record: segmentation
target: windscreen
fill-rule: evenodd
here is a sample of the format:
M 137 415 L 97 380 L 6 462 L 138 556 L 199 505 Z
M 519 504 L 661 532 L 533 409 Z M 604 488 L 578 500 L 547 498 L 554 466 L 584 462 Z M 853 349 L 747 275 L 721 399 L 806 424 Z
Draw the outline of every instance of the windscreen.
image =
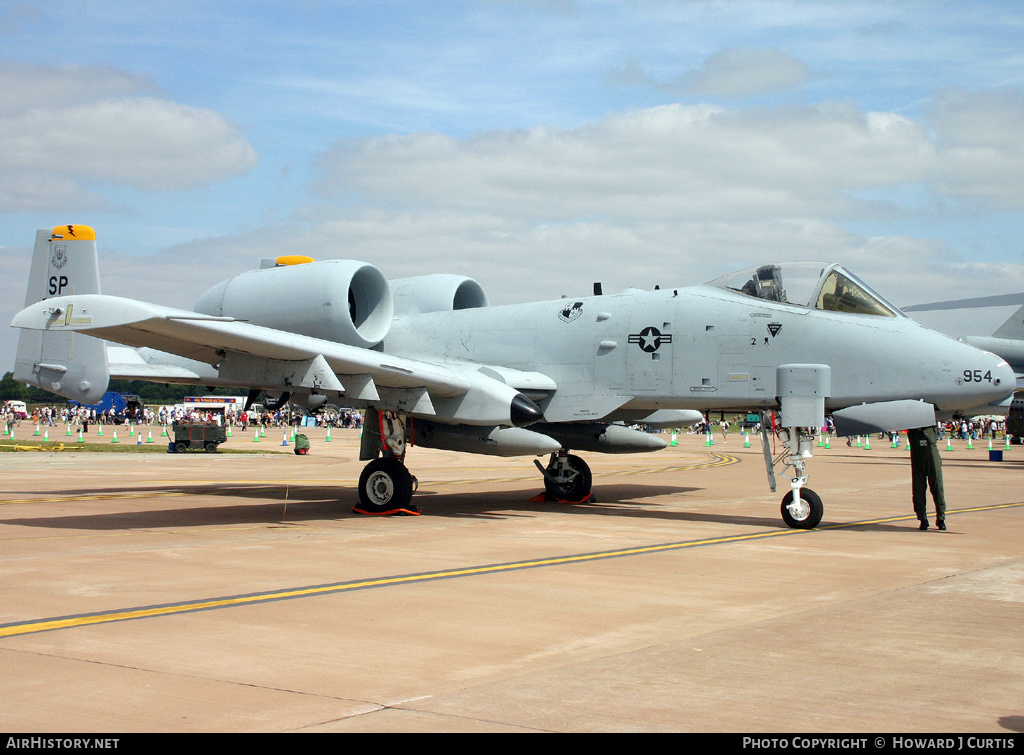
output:
M 838 269 L 831 269 L 826 276 L 818 294 L 815 306 L 820 310 L 890 317 L 895 317 L 896 313 L 876 295 L 857 281 L 850 275 Z

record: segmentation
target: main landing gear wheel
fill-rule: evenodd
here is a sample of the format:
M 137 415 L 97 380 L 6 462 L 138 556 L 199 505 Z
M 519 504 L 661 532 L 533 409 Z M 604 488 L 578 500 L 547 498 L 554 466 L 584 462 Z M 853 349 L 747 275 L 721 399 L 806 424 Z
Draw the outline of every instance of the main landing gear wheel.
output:
M 415 485 L 413 477 L 402 463 L 393 457 L 384 457 L 373 460 L 365 466 L 360 476 L 358 490 L 360 505 L 355 511 L 366 514 L 418 513 L 418 509 L 410 504 Z
M 552 460 L 547 469 L 551 476 L 544 475 L 545 491 L 548 497 L 566 501 L 582 501 L 590 496 L 592 487 L 592 473 L 586 462 L 578 456 L 569 454 L 564 457 L 564 463 L 560 465 L 556 459 Z
M 791 528 L 812 529 L 820 523 L 823 515 L 823 505 L 821 499 L 814 491 L 804 487 L 800 491 L 800 504 L 794 512 L 791 507 L 794 497 L 793 490 L 789 491 L 782 500 L 781 509 L 781 514 L 786 524 Z

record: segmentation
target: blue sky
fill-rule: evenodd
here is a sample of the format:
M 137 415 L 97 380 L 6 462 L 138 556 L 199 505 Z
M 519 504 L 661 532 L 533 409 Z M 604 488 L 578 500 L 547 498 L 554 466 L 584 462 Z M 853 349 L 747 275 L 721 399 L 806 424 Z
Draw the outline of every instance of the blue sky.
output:
M 186 307 L 214 283 L 282 252 L 366 260 L 391 277 L 451 271 L 479 279 L 494 304 L 586 292 L 600 279 L 606 290 L 696 283 L 764 260 L 819 259 L 843 262 L 899 304 L 1024 291 L 1024 8 L 1017 2 L 734 1 L 485 0 L 458 2 L 23 2 L 0 1 L 0 316 L 9 320 L 22 305 L 34 230 L 74 221 L 97 229 L 105 292 Z M 0 370 L 13 365 L 14 332 L 0 334 Z

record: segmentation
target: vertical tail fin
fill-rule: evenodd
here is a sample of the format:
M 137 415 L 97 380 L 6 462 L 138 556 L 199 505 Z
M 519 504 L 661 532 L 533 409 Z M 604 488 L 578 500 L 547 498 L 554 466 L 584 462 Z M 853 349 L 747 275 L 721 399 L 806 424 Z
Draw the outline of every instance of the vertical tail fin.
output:
M 1009 319 L 1000 326 L 993 334 L 994 337 L 1019 340 L 1024 339 L 1024 307 L 1023 306 L 1011 315 Z
M 86 404 L 98 402 L 107 390 L 109 378 L 105 341 L 79 333 L 22 330 L 17 350 L 14 374 L 15 379 L 59 394 Z M 94 230 L 88 226 L 66 225 L 37 231 L 27 290 L 25 306 L 56 296 L 75 294 L 100 294 L 98 263 Z

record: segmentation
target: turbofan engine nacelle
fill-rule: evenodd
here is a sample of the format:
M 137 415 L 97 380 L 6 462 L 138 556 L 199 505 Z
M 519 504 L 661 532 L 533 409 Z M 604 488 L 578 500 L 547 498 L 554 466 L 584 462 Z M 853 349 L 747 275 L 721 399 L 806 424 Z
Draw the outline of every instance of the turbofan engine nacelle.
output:
M 382 341 L 389 331 L 394 314 L 394 303 L 390 285 L 379 270 L 370 264 L 351 260 L 328 260 L 249 271 L 222 282 L 203 293 L 193 310 L 200 313 L 246 320 L 258 325 L 365 348 L 373 347 Z
M 392 280 L 391 285 L 394 298 L 396 315 L 408 315 L 476 308 L 488 306 L 487 296 L 478 282 L 468 277 L 446 274 L 433 274 L 429 275 Z

